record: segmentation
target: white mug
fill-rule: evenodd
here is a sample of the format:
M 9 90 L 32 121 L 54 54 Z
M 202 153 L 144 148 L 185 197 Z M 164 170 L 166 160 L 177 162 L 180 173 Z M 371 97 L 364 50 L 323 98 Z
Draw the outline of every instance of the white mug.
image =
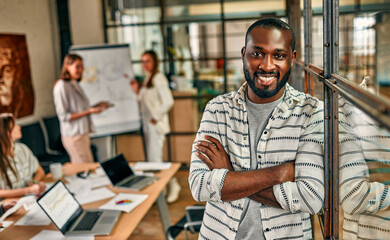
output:
M 48 167 L 50 167 L 50 171 L 52 175 L 52 178 L 55 179 L 60 179 L 62 176 L 62 167 L 61 163 L 53 163 Z

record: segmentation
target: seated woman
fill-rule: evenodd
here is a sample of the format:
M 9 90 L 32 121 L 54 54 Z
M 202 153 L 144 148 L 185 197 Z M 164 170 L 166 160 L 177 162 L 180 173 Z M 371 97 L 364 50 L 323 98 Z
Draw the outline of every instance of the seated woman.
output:
M 0 116 L 0 198 L 7 198 L 20 197 L 29 194 L 41 194 L 45 189 L 45 184 L 39 181 L 44 178 L 45 174 L 37 159 L 26 145 L 19 143 L 15 143 L 15 140 L 21 139 L 21 129 L 19 125 L 15 124 L 15 120 L 12 114 L 8 113 L 2 113 Z

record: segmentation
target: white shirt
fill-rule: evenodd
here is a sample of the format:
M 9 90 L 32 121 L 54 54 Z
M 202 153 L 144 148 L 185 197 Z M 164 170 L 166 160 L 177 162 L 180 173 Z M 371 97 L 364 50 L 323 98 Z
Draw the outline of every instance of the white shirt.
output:
M 25 145 L 21 143 L 15 143 L 14 148 L 14 159 L 11 158 L 10 161 L 18 175 L 18 180 L 16 177 L 11 170 L 12 169 L 7 169 L 7 174 L 12 184 L 12 189 L 27 187 L 29 182 L 33 179 L 33 176 L 37 169 L 38 169 L 39 163 L 37 159 L 33 154 L 29 148 Z M 10 189 L 4 177 L 0 181 L 0 189 Z
M 273 112 L 266 126 L 257 146 L 258 162 L 259 168 L 266 168 L 281 164 L 287 161 L 295 160 L 295 182 L 287 182 L 273 186 L 273 192 L 282 209 L 272 207 L 261 204 L 260 210 L 265 239 L 312 239 L 310 214 L 316 214 L 322 207 L 324 196 L 323 138 L 323 103 L 316 98 L 298 91 L 286 84 L 285 96 L 282 101 Z M 197 157 L 195 147 L 196 141 L 203 139 L 205 135 L 211 135 L 220 141 L 228 155 L 235 171 L 247 171 L 250 167 L 250 152 L 248 134 L 248 123 L 245 96 L 248 84 L 244 83 L 238 91 L 219 96 L 209 102 L 205 110 L 193 147 L 190 170 L 189 183 L 192 194 L 196 201 L 207 201 L 205 212 L 199 238 L 204 239 L 235 239 L 244 205 L 245 198 L 227 202 L 221 201 L 221 191 L 228 169 L 213 169 L 212 171 Z
M 90 115 L 87 115 L 74 120 L 70 121 L 71 114 L 82 112 L 88 110 L 90 107 L 88 99 L 84 92 L 77 82 L 58 80 L 54 87 L 53 92 L 54 100 L 56 111 L 60 124 L 61 136 L 74 136 L 82 134 L 86 134 L 94 131 L 94 126 L 91 119 Z
M 153 80 L 153 85 L 150 89 L 146 87 L 147 82 L 144 83 L 144 87 L 140 90 L 139 99 L 141 102 L 141 106 L 142 116 L 144 124 L 148 124 L 153 117 L 157 122 L 157 127 L 160 134 L 164 135 L 170 132 L 169 119 L 168 114 L 174 103 L 173 97 L 171 92 L 169 88 L 168 81 L 162 73 L 159 72 L 154 75 Z

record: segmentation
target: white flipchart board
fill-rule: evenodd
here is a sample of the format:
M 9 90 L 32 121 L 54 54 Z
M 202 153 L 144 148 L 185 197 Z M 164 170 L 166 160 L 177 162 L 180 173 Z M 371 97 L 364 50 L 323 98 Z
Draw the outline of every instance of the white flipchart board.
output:
M 84 70 L 83 76 L 80 85 L 85 92 L 91 105 L 93 105 L 101 101 L 107 101 L 115 105 L 100 114 L 92 114 L 92 120 L 96 129 L 95 133 L 91 134 L 91 137 L 95 137 L 106 136 L 135 131 L 140 129 L 140 117 L 138 103 L 136 97 L 129 84 L 130 79 L 133 79 L 134 75 L 131 61 L 129 44 L 122 44 L 110 45 L 107 44 L 103 45 L 94 45 L 72 46 L 69 53 L 74 53 L 79 55 L 83 58 Z

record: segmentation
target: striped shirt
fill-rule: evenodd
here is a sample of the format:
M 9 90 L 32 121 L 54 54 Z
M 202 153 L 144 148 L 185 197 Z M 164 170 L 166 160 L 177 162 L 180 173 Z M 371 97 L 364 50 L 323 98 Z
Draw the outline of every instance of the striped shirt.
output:
M 270 117 L 257 146 L 258 164 L 259 168 L 266 168 L 282 164 L 288 161 L 295 160 L 295 182 L 287 182 L 273 186 L 273 192 L 282 209 L 261 204 L 260 209 L 265 239 L 312 239 L 310 215 L 318 212 L 322 207 L 324 196 L 323 138 L 323 106 L 322 102 L 311 96 L 298 91 L 286 84 L 283 101 L 277 105 Z M 247 90 L 247 84 L 245 83 L 238 91 L 216 97 L 207 104 L 192 150 L 189 183 L 192 194 L 196 201 L 207 201 L 204 217 L 199 236 L 200 239 L 235 239 L 243 209 L 245 198 L 227 202 L 221 201 L 221 191 L 228 169 L 213 169 L 212 171 L 197 157 L 195 147 L 196 141 L 203 139 L 205 135 L 211 135 L 220 141 L 228 155 L 235 171 L 250 171 L 250 148 L 249 144 L 247 111 L 245 97 Z
M 12 189 L 16 189 L 20 188 L 27 187 L 30 181 L 32 181 L 33 177 L 39 166 L 39 162 L 30 149 L 24 144 L 16 142 L 14 145 L 14 158 L 10 158 L 10 162 L 13 166 L 18 176 L 14 175 L 10 168 L 7 169 L 7 174 L 12 184 Z M 10 189 L 5 179 L 5 176 L 1 176 L 0 183 L 0 189 Z
M 343 239 L 389 239 L 390 229 L 390 194 L 389 183 L 386 185 L 379 181 L 375 181 L 375 179 L 381 179 L 381 170 L 388 170 L 390 165 L 390 133 L 378 127 L 376 123 L 371 119 L 344 99 L 340 99 L 339 123 L 340 159 L 340 203 L 344 211 L 343 235 Z M 383 182 L 390 179 L 382 179 Z

